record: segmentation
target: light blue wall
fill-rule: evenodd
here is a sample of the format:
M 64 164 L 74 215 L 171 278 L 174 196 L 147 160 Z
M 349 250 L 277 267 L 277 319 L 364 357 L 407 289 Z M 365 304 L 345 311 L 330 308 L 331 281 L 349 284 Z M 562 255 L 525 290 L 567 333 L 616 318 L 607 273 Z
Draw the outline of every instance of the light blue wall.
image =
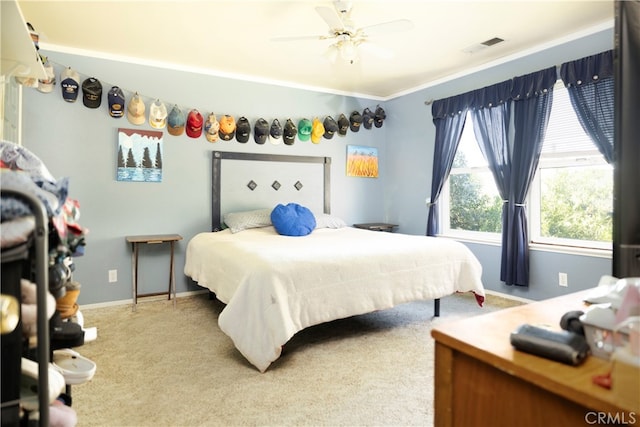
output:
M 76 103 L 64 102 L 58 85 L 53 93 L 44 94 L 32 89 L 24 89 L 24 145 L 39 156 L 55 177 L 70 177 L 70 196 L 80 202 L 80 224 L 88 229 L 86 255 L 75 259 L 75 279 L 83 285 L 78 302 L 83 304 L 131 299 L 131 251 L 125 240 L 126 235 L 180 233 L 185 239 L 177 245 L 176 263 L 177 292 L 198 289 L 182 273 L 186 243 L 196 233 L 209 230 L 211 222 L 211 150 L 246 151 L 278 154 L 332 156 L 332 212 L 350 223 L 380 220 L 383 213 L 383 183 L 386 172 L 386 156 L 380 155 L 380 179 L 345 177 L 346 145 L 376 146 L 383 154 L 387 127 L 365 129 L 316 144 L 297 141 L 293 146 L 249 143 L 243 145 L 235 141 L 210 143 L 203 137 L 196 140 L 184 135 L 177 137 L 164 133 L 163 181 L 159 183 L 120 183 L 115 179 L 118 127 L 136 128 L 126 120 L 109 117 L 105 98 L 99 110 L 86 108 L 79 99 Z M 262 116 L 268 121 L 278 117 L 282 125 L 289 116 L 296 122 L 304 117 L 347 114 L 365 107 L 376 108 L 376 101 L 235 80 L 52 52 L 44 52 L 56 65 L 57 76 L 62 66 L 71 66 L 85 77 L 95 76 L 106 86 L 117 84 L 126 91 L 137 91 L 144 96 L 147 105 L 156 98 L 207 113 L 242 115 L 253 121 Z M 162 290 L 168 282 L 168 245 L 142 246 L 140 261 L 140 293 Z M 108 284 L 108 272 L 112 269 L 118 269 L 118 282 Z M 149 124 L 139 127 L 151 130 Z
M 430 196 L 431 176 L 435 135 L 435 128 L 432 122 L 431 106 L 425 105 L 425 101 L 445 98 L 497 83 L 514 77 L 608 50 L 613 49 L 613 28 L 533 54 L 391 100 L 386 103 L 389 118 L 387 132 L 387 170 L 389 177 L 385 182 L 385 208 L 389 220 L 400 224 L 400 232 L 423 235 L 426 231 L 427 211 L 425 199 Z M 496 246 L 471 243 L 467 244 L 481 261 L 484 269 L 483 282 L 487 289 L 535 300 L 543 299 L 595 286 L 602 275 L 611 274 L 611 260 L 607 258 L 588 257 L 536 251 L 531 251 L 530 266 L 530 284 L 529 288 L 508 286 L 500 282 L 500 248 Z M 569 278 L 569 288 L 558 287 L 558 272 L 566 272 Z
M 210 228 L 210 171 L 212 150 L 256 152 L 332 157 L 332 212 L 349 222 L 389 221 L 400 224 L 400 233 L 425 234 L 427 212 L 425 200 L 430 194 L 431 170 L 435 132 L 427 100 L 443 98 L 612 48 L 613 30 L 600 33 L 384 102 L 224 78 L 54 52 L 43 52 L 55 63 L 57 73 L 62 66 L 71 66 L 85 77 L 95 76 L 106 86 L 117 84 L 128 92 L 137 91 L 145 97 L 148 105 L 154 98 L 207 112 L 248 117 L 252 122 L 259 117 L 284 119 L 331 115 L 337 119 L 338 114 L 382 104 L 387 112 L 387 120 L 382 128 L 353 133 L 314 145 L 297 141 L 294 146 L 229 142 L 209 143 L 203 138 L 174 137 L 165 132 L 163 183 L 118 183 L 115 178 L 117 127 L 136 128 L 125 119 L 116 120 L 108 116 L 105 99 L 99 110 L 88 109 L 79 101 L 72 105 L 62 100 L 57 86 L 53 94 L 43 94 L 31 89 L 24 90 L 24 145 L 38 155 L 56 177 L 70 177 L 70 195 L 81 203 L 81 224 L 88 228 L 86 255 L 76 259 L 75 279 L 83 285 L 78 303 L 84 304 L 131 299 L 131 257 L 125 236 L 135 234 L 180 233 L 185 239 L 178 246 L 176 260 L 177 292 L 200 289 L 182 274 L 186 244 L 193 235 Z M 540 299 L 593 286 L 601 275 L 610 273 L 612 262 L 608 259 L 531 251 L 531 285 L 528 289 L 502 285 L 499 279 L 500 247 L 478 244 L 468 244 L 484 265 L 483 282 L 488 289 L 533 299 Z M 348 144 L 374 146 L 380 150 L 380 175 L 378 179 L 350 178 L 345 176 L 345 151 Z M 161 291 L 168 276 L 167 247 L 143 247 L 140 271 L 142 292 Z M 558 288 L 557 271 L 569 273 L 569 288 Z M 109 269 L 118 269 L 118 283 L 107 283 Z

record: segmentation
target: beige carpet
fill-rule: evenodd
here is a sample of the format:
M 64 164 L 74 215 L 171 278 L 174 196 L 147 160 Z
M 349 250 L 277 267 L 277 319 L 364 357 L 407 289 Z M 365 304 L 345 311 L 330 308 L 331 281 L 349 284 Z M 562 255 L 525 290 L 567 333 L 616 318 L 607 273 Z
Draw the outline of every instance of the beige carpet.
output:
M 392 309 L 341 320 L 310 328 L 296 335 L 285 347 L 281 357 L 262 375 L 236 351 L 230 339 L 219 330 L 216 320 L 224 305 L 202 294 L 178 299 L 176 310 L 169 301 L 142 301 L 134 314 L 129 305 L 83 310 L 85 327 L 98 327 L 98 339 L 75 349 L 82 355 L 97 363 L 97 372 L 90 382 L 72 387 L 73 407 L 77 413 L 80 426 L 228 426 L 243 425 L 280 426 L 433 426 L 433 341 L 429 331 L 433 325 L 520 304 L 488 295 L 484 308 L 478 308 L 472 295 L 454 295 L 441 300 L 441 318 L 433 318 L 433 302 L 408 303 Z

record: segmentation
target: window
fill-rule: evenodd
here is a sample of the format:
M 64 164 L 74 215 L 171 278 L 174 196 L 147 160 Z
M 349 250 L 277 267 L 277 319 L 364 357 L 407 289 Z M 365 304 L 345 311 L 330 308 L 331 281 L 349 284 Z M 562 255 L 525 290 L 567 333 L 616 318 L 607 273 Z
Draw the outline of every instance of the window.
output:
M 551 114 L 535 178 L 527 201 L 531 243 L 546 245 L 606 249 L 612 248 L 613 170 L 581 127 L 571 104 L 566 88 L 559 81 L 555 88 Z M 449 179 L 442 193 L 440 207 L 443 234 L 459 237 L 500 242 L 502 202 L 498 193 L 491 173 L 475 139 L 471 118 L 468 116 Z
M 567 90 L 560 82 L 554 89 L 552 110 L 538 167 L 529 196 L 530 239 L 536 243 L 606 249 L 611 249 L 612 235 L 613 189 L 613 168 L 609 165 L 580 125 L 571 104 Z
M 472 121 L 468 114 L 449 178 L 443 189 L 441 196 L 441 213 L 443 234 L 451 235 L 459 237 L 470 237 L 486 240 L 499 240 L 502 227 L 501 220 L 502 202 L 494 182 L 492 174 L 480 150 L 474 135 Z

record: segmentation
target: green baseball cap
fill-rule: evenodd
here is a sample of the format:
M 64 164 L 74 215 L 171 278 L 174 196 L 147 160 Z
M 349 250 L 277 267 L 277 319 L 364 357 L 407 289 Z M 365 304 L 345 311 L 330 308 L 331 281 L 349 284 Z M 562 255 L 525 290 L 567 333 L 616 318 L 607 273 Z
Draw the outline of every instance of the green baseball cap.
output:
M 305 118 L 299 121 L 298 126 L 298 137 L 300 141 L 309 141 L 312 130 L 312 122 Z

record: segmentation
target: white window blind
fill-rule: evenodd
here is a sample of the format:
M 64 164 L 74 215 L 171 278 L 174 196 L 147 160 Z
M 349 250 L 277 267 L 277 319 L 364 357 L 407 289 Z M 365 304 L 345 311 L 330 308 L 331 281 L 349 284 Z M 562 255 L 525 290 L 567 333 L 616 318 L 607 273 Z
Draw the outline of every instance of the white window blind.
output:
M 553 97 L 553 113 L 550 117 L 544 143 L 542 150 L 541 155 L 552 155 L 565 154 L 575 152 L 598 152 L 598 149 L 591 139 L 584 131 L 579 122 L 570 100 L 568 92 L 560 80 L 554 88 Z

